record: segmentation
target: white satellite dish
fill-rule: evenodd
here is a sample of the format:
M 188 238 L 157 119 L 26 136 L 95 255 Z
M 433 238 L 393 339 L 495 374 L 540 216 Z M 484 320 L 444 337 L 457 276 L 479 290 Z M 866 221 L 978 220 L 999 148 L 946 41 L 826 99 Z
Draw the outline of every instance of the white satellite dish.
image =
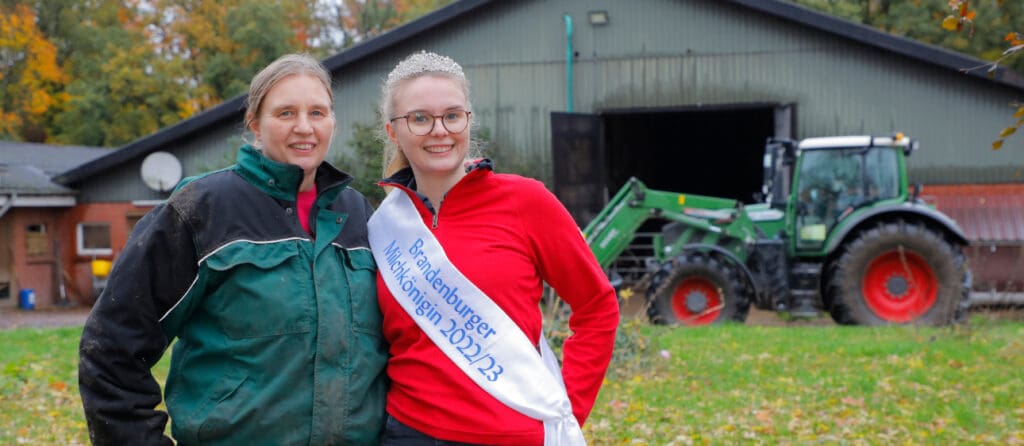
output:
M 159 151 L 149 154 L 143 161 L 141 167 L 141 178 L 146 185 L 153 190 L 159 192 L 166 192 L 172 190 L 181 179 L 182 173 L 182 167 L 178 159 L 173 155 L 167 152 Z

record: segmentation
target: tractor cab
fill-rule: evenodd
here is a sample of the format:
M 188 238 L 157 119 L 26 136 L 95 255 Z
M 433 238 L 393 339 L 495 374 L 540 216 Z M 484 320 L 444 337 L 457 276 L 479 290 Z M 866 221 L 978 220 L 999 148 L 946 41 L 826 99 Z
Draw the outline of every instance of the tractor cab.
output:
M 916 142 L 897 134 L 893 137 L 850 136 L 846 137 L 811 138 L 801 141 L 798 147 L 789 203 L 792 208 L 788 214 L 793 216 L 795 247 L 797 251 L 819 251 L 823 248 L 832 230 L 855 211 L 885 201 L 898 201 L 906 197 L 907 183 L 903 175 L 905 158 L 916 146 Z

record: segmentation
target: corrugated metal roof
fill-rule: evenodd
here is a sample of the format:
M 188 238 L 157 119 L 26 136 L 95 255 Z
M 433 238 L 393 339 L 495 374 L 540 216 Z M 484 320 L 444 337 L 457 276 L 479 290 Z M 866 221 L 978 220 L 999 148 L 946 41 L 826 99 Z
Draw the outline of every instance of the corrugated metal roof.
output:
M 92 160 L 113 152 L 112 149 L 82 146 L 63 146 L 44 144 L 13 142 L 9 141 L 0 141 L 0 164 L 33 166 L 45 172 L 48 177 L 58 174 Z
M 5 194 L 12 193 L 38 195 L 67 195 L 74 194 L 74 190 L 52 182 L 49 175 L 37 167 L 24 165 L 10 165 L 0 164 L 0 193 Z
M 971 242 L 1010 242 L 1019 243 L 1024 242 L 1024 184 L 973 184 L 971 185 L 929 185 L 924 187 L 921 195 L 925 201 L 935 204 L 936 208 L 957 221 Z

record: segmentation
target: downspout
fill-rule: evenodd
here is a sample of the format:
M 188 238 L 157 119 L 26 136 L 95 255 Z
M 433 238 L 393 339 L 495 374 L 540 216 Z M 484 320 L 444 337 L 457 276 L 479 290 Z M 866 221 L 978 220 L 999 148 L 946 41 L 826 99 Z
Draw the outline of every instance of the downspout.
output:
M 573 53 L 572 37 L 573 33 L 572 20 L 570 14 L 564 14 L 564 19 L 566 31 L 566 56 L 567 78 L 567 112 L 573 112 L 573 105 L 574 101 L 573 96 Z

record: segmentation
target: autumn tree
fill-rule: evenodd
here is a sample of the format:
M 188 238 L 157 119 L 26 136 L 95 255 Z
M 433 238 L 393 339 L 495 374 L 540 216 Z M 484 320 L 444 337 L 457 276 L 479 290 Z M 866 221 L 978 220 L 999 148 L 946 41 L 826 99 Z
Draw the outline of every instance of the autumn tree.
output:
M 0 7 L 0 138 L 33 142 L 45 142 L 48 138 L 48 126 L 67 97 L 62 91 L 67 78 L 56 61 L 56 47 L 37 29 L 35 13 L 26 5 Z
M 367 39 L 447 4 L 453 0 L 0 0 L 0 138 L 98 146 L 118 146 L 175 123 L 245 92 L 249 80 L 261 68 L 285 52 L 306 51 L 324 58 L 355 42 Z
M 67 85 L 69 101 L 55 121 L 56 142 L 102 146 L 118 146 L 177 122 L 189 115 L 186 100 L 188 88 L 180 80 L 181 69 L 175 60 L 163 57 L 154 51 L 151 36 L 133 3 L 116 0 L 100 0 L 85 2 L 78 0 L 58 0 L 68 2 L 64 6 L 79 18 L 68 24 L 66 17 L 55 16 L 56 24 L 48 24 L 67 44 L 64 65 L 74 79 Z
M 182 83 L 192 87 L 189 93 L 189 111 L 193 113 L 206 109 L 245 92 L 249 79 L 261 68 L 281 55 L 289 52 L 309 50 L 314 26 L 312 15 L 315 0 L 227 0 L 219 1 L 187 0 L 155 0 L 150 3 L 151 11 L 145 14 L 144 19 L 156 45 L 156 52 L 163 57 L 180 61 L 183 71 Z
M 318 40 L 322 46 L 328 48 L 333 52 L 342 50 L 365 40 L 379 35 L 391 29 L 451 3 L 453 0 L 323 0 L 317 3 L 316 18 L 321 25 Z

